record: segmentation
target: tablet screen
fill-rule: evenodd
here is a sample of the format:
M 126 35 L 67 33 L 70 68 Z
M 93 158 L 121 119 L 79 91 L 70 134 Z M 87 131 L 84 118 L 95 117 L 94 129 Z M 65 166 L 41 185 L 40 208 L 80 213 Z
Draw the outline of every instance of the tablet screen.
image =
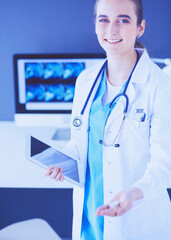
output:
M 52 165 L 53 165 L 55 169 L 56 166 L 60 166 L 63 170 L 62 174 L 67 177 L 72 179 L 77 182 L 80 183 L 78 171 L 78 167 L 77 162 L 76 160 L 62 153 L 56 149 L 51 147 L 50 146 L 31 136 L 31 158 L 37 162 L 39 164 L 46 167 L 47 166 L 48 167 Z

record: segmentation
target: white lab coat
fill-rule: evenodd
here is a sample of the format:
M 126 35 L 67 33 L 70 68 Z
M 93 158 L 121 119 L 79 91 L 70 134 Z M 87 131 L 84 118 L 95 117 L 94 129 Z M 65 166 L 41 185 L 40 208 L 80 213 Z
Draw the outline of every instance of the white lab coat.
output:
M 129 98 L 129 105 L 128 112 L 123 129 L 118 140 L 120 144 L 120 148 L 108 147 L 103 147 L 103 170 L 104 192 L 104 202 L 106 203 L 117 193 L 132 186 L 138 187 L 142 190 L 144 198 L 139 204 L 126 214 L 120 217 L 104 217 L 104 240 L 167 240 L 171 239 L 171 206 L 169 197 L 165 188 L 171 187 L 171 146 L 170 142 L 171 138 L 171 109 L 171 81 L 150 59 L 146 51 L 138 49 L 142 55 L 133 74 L 127 90 L 127 94 Z M 89 110 L 101 78 L 100 76 L 96 85 L 82 119 L 83 123 L 80 130 L 72 125 L 71 141 L 68 146 L 68 152 L 72 151 L 76 158 L 80 158 L 84 167 L 84 172 L 86 172 L 88 137 L 88 126 Z M 72 114 L 72 118 L 79 116 L 88 94 L 102 64 L 82 72 L 77 81 Z M 73 199 L 74 205 L 73 230 L 73 240 L 80 240 L 80 235 L 84 194 L 84 190 L 78 187 L 74 187 Z M 106 128 L 109 133 L 108 139 L 114 140 L 113 135 L 115 131 L 114 124 L 112 124 L 113 116 L 111 112 Z M 139 123 L 139 117 L 135 109 L 143 109 L 146 114 L 146 118 L 144 122 Z

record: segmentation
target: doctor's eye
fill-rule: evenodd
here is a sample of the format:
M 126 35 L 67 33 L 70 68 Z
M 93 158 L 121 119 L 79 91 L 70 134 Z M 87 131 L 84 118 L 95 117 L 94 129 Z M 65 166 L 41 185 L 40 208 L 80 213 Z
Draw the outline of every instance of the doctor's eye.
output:
M 110 21 L 107 19 L 99 19 L 99 22 L 104 23 L 108 23 Z
M 128 23 L 130 22 L 126 19 L 121 19 L 117 21 L 120 23 Z

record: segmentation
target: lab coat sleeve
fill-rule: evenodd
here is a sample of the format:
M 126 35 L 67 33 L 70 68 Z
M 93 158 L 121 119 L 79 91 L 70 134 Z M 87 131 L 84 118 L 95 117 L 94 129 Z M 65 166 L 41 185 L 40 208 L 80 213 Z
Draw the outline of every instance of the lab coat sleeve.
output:
M 163 73 L 162 78 L 157 85 L 154 98 L 153 113 L 151 119 L 150 142 L 150 153 L 151 157 L 150 161 L 147 166 L 144 176 L 133 185 L 133 187 L 137 187 L 141 189 L 143 193 L 144 200 L 154 197 L 163 189 L 171 188 L 171 142 L 170 144 L 171 138 L 171 79 L 168 79 Z

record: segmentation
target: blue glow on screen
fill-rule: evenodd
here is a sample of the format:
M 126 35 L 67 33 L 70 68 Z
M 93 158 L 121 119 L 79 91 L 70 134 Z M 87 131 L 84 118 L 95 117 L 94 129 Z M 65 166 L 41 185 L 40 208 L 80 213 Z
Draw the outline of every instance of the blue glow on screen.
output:
M 33 63 L 25 63 L 25 71 L 26 93 L 26 102 L 72 102 L 73 100 L 75 88 L 75 82 L 78 76 L 85 68 L 85 63 L 81 62 L 52 62 L 44 63 L 46 62 L 41 63 L 41 62 L 37 63 L 31 62 Z

